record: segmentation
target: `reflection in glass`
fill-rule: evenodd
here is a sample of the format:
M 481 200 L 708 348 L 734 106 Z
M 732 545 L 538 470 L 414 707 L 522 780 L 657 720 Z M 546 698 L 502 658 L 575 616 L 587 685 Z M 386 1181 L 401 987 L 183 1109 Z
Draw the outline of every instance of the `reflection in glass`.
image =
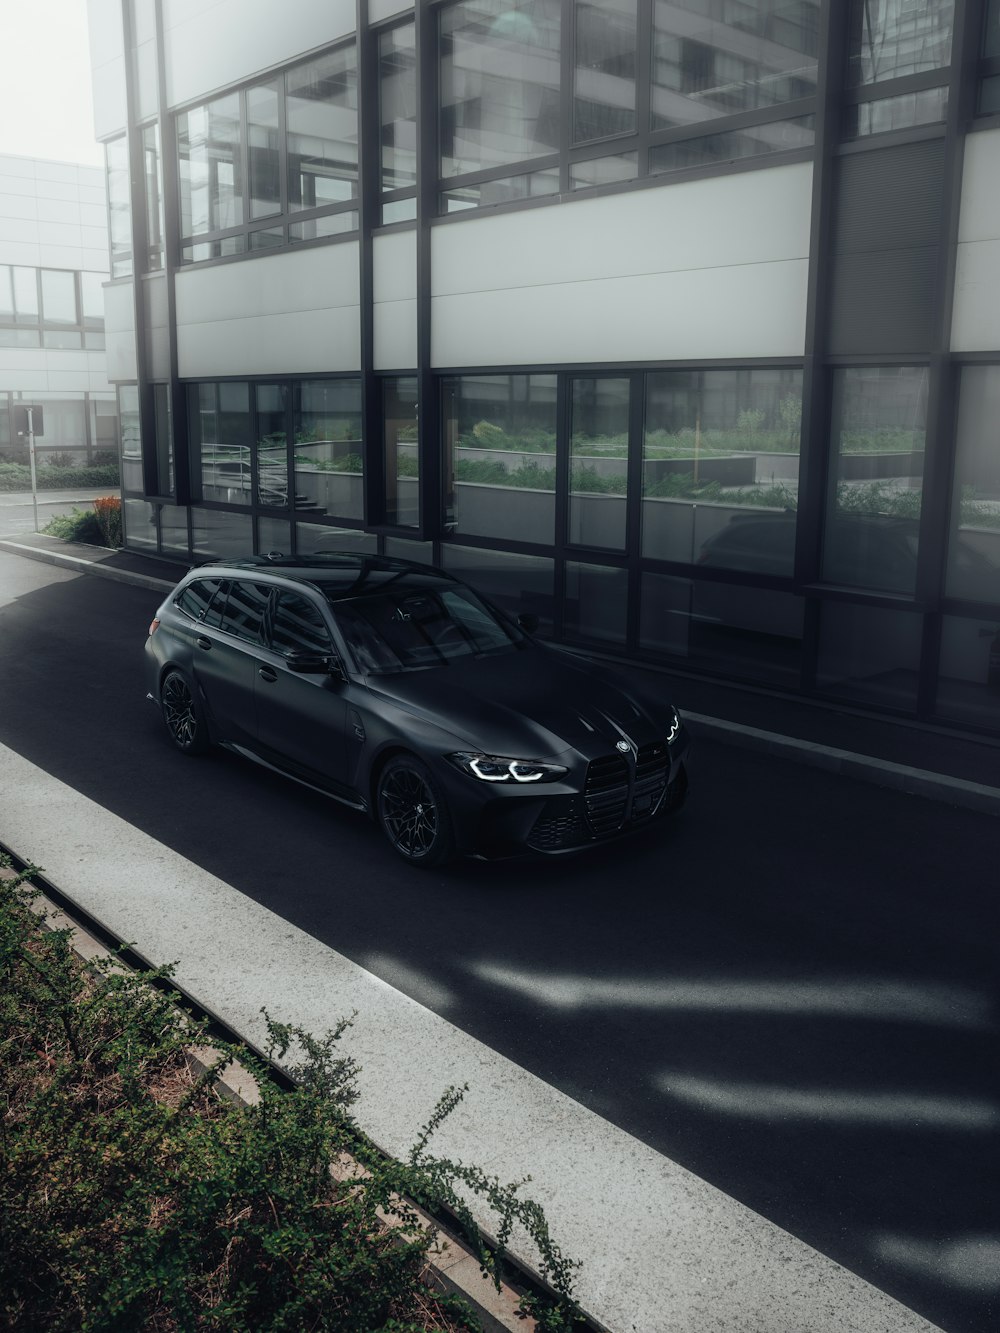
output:
M 269 249 L 285 245 L 285 230 L 283 226 L 268 228 L 260 228 L 250 233 L 249 237 L 250 249 L 255 250 Z
M 636 0 L 576 0 L 575 20 L 574 141 L 581 142 L 616 134 L 633 132 L 636 128 Z
M 474 208 L 501 204 L 519 200 L 553 195 L 559 192 L 559 168 L 552 168 L 547 170 L 457 187 L 441 194 L 442 205 L 444 212 L 453 212 L 468 208 Z
M 1000 113 L 1000 74 L 983 79 L 980 85 L 977 112 L 983 115 Z
M 238 226 L 243 222 L 243 187 L 241 171 L 239 94 L 233 93 L 179 114 L 176 121 L 181 203 L 181 235 L 191 236 Z
M 365 554 L 375 554 L 377 550 L 377 537 L 373 534 L 354 529 L 298 522 L 296 527 L 297 552 L 301 555 L 346 551 Z
M 851 0 L 849 20 L 849 82 L 851 86 L 866 85 L 931 70 L 945 68 L 950 63 L 954 0 L 921 0 L 920 4 L 907 0 Z
M 125 545 L 130 548 L 144 550 L 157 550 L 156 517 L 156 506 L 143 500 L 125 499 L 122 506 L 122 514 Z
M 170 395 L 170 386 L 166 384 L 153 385 L 157 470 L 157 495 L 174 495 L 174 455 L 172 421 Z
M 357 73 L 355 47 L 353 43 L 289 72 L 286 78 L 286 129 L 289 205 L 292 210 L 308 209 L 348 201 L 357 194 L 358 154 Z
M 161 270 L 164 265 L 164 209 L 159 124 L 151 124 L 142 129 L 144 187 L 146 216 L 146 240 L 147 244 L 146 265 L 148 271 Z
M 827 602 L 821 606 L 817 684 L 826 691 L 841 697 L 891 707 L 913 709 L 916 704 L 923 618 L 917 614 L 842 602 Z
M 407 527 L 419 527 L 419 478 L 417 377 L 400 377 L 383 379 L 383 425 L 385 498 L 385 518 L 387 523 Z
M 554 375 L 470 375 L 443 380 L 443 416 L 448 530 L 458 534 L 505 537 L 515 534 L 521 540 L 548 544 L 553 541 L 555 508 L 556 379 Z
M 249 514 L 227 512 L 194 507 L 191 512 L 193 554 L 201 558 L 230 559 L 243 557 L 252 552 L 252 521 Z
M 587 377 L 573 379 L 570 455 L 569 541 L 574 544 L 600 547 L 624 550 L 628 459 L 630 381 L 626 378 Z
M 351 209 L 344 211 L 309 219 L 288 225 L 289 243 L 295 243 L 308 241 L 350 233 L 358 229 L 358 214 L 356 210 Z
M 262 516 L 256 520 L 257 536 L 257 550 L 261 555 L 276 552 L 286 555 L 291 554 L 292 549 L 291 536 L 291 524 L 286 520 Z
M 248 151 L 248 176 L 251 220 L 281 212 L 280 152 L 279 147 L 279 96 L 278 83 L 274 81 L 249 88 L 246 95 Z
M 287 387 L 281 384 L 256 384 L 254 388 L 257 419 L 257 442 L 258 504 L 285 509 L 288 504 L 288 474 L 286 412 Z
M 936 712 L 943 717 L 996 730 L 1000 729 L 1000 617 L 967 619 L 956 616 L 943 616 Z
M 514 0 L 514 4 L 496 0 L 463 0 L 440 10 L 440 115 L 441 177 L 448 177 L 491 168 L 558 151 L 560 143 L 560 0 Z
M 109 231 L 111 274 L 113 278 L 132 275 L 131 199 L 127 139 L 123 136 L 105 144 L 109 215 Z
M 682 139 L 650 148 L 648 171 L 652 174 L 756 157 L 773 153 L 813 148 L 815 136 L 815 117 L 811 115 L 787 121 L 773 121 L 739 130 Z
M 77 309 L 75 275 L 72 271 L 61 270 L 41 269 L 42 300 L 42 319 L 45 324 L 59 323 L 73 325 L 78 325 L 80 321 Z
M 210 502 L 249 505 L 251 501 L 251 429 L 248 385 L 244 382 L 225 382 L 193 385 L 189 387 L 190 427 L 193 466 L 200 481 L 202 498 Z
M 961 373 L 956 461 L 946 591 L 949 596 L 1000 604 L 1000 365 L 965 366 Z
M 189 550 L 188 527 L 188 510 L 186 506 L 179 507 L 171 504 L 162 504 L 160 508 L 160 548 L 162 553 L 181 554 L 187 557 Z
M 564 629 L 569 636 L 623 643 L 626 635 L 628 594 L 628 573 L 626 569 L 567 562 L 565 569 L 565 598 L 563 608 Z
M 923 367 L 865 367 L 833 371 L 833 413 L 831 439 L 831 478 L 827 528 L 824 541 L 823 576 L 828 582 L 908 594 L 915 590 L 927 400 L 927 370 Z
M 554 614 L 554 561 L 550 558 L 473 548 L 443 543 L 441 549 L 441 565 L 446 571 L 467 582 L 480 593 L 515 619 L 521 612 L 538 616 L 542 633 L 552 631 Z M 412 559 L 417 557 L 401 549 L 391 552 Z
M 417 207 L 415 198 L 405 198 L 400 200 L 386 202 L 382 207 L 381 214 L 381 224 L 386 226 L 399 222 L 415 220 L 417 213 Z
M 295 508 L 299 514 L 360 519 L 364 518 L 363 467 L 363 449 L 361 435 L 361 387 L 358 378 L 305 381 L 292 384 L 293 437 Z
M 659 372 L 647 375 L 643 465 L 642 548 L 644 556 L 785 577 L 793 573 L 801 426 L 801 371 L 794 369 L 733 369 L 729 370 Z
M 861 137 L 944 120 L 947 114 L 948 94 L 947 85 L 861 103 L 846 109 L 845 137 Z
M 382 192 L 416 186 L 416 64 L 414 22 L 410 22 L 379 35 L 380 122 L 381 126 L 380 155 L 380 188 Z
M 104 297 L 103 284 L 106 279 L 104 274 L 83 270 L 80 274 L 83 312 L 83 322 L 85 329 L 98 329 L 103 330 L 105 322 L 104 313 Z
M 123 491 L 143 493 L 142 443 L 141 436 L 138 387 L 134 385 L 121 385 L 118 390 L 119 412 L 121 427 L 121 482 Z
M 206 260 L 231 256 L 244 253 L 246 249 L 246 237 L 242 235 L 235 235 L 216 240 L 183 246 L 181 251 L 182 263 L 202 262 Z
M 637 154 L 633 152 L 570 163 L 570 185 L 573 190 L 632 180 L 636 178 L 638 166 Z
M 652 63 L 652 128 L 693 125 L 714 118 L 778 105 L 813 96 L 816 92 L 819 0 L 798 0 L 794 3 L 739 4 L 727 7 L 703 4 L 703 0 L 655 0 Z

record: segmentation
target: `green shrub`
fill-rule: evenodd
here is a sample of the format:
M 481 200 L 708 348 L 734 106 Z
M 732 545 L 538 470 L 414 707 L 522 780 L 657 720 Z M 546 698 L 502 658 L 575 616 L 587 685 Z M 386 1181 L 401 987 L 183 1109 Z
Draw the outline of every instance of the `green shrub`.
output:
M 47 534 L 65 540 L 101 546 L 105 545 L 104 536 L 96 513 L 92 510 L 83 511 L 74 506 L 71 514 L 54 516 L 41 531 Z
M 406 1198 L 431 1209 L 448 1208 L 467 1226 L 486 1272 L 495 1272 L 497 1259 L 481 1244 L 465 1200 L 471 1190 L 494 1206 L 501 1248 L 515 1223 L 527 1228 L 541 1255 L 543 1273 L 561 1297 L 536 1316 L 550 1333 L 572 1328 L 570 1290 L 573 1268 L 552 1241 L 538 1205 L 477 1170 L 430 1156 L 427 1141 L 463 1094 L 449 1088 L 405 1162 L 386 1161 L 362 1136 L 350 1116 L 357 1070 L 353 1059 L 336 1054 L 348 1021 L 321 1039 L 267 1018 L 271 1057 L 283 1061 L 294 1046 L 300 1056 L 291 1093 L 276 1087 L 264 1063 L 240 1048 L 221 1046 L 218 1062 L 200 1076 L 192 1073 L 186 1052 L 209 1041 L 206 1030 L 179 1012 L 167 990 L 169 967 L 144 977 L 121 968 L 114 959 L 85 966 L 71 953 L 69 932 L 44 928 L 29 908 L 31 889 L 17 879 L 0 881 L 0 1259 L 0 1326 L 12 1333 L 129 1330 L 334 1330 L 338 1333 L 414 1333 L 475 1328 L 467 1306 L 431 1292 L 421 1280 L 430 1242 Z M 261 1092 L 257 1106 L 231 1103 L 216 1095 L 213 1078 L 236 1056 L 256 1074 Z M 336 1179 L 327 1167 L 348 1151 L 364 1172 Z M 398 1224 L 387 1229 L 379 1212 Z
M 101 489 L 119 486 L 120 480 L 117 462 L 87 467 L 59 466 L 55 467 L 43 466 L 36 467 L 36 480 L 38 489 L 79 489 L 90 487 Z M 0 491 L 7 492 L 29 491 L 31 487 L 31 475 L 29 466 L 15 463 L 0 463 Z

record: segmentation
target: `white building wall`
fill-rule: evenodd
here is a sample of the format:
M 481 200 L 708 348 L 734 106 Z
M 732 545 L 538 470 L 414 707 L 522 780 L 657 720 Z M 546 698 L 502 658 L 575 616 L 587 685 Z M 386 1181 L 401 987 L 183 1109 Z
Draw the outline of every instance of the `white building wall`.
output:
M 417 312 L 416 237 L 415 230 L 374 237 L 373 247 L 373 289 L 374 365 L 376 370 L 411 370 L 417 365 Z
M 102 140 L 125 130 L 127 121 L 127 110 L 121 0 L 87 0 L 90 55 L 92 75 L 94 128 L 95 138 Z
M 181 378 L 223 375 L 263 375 L 293 373 L 325 373 L 360 370 L 360 293 L 358 243 L 342 243 L 202 269 L 188 268 L 177 274 L 175 281 L 178 365 Z
M 954 352 L 994 351 L 1000 349 L 1000 129 L 968 135 L 966 140 L 957 257 L 951 347 Z
M 117 382 L 135 381 L 137 377 L 136 337 L 133 280 L 126 280 L 107 285 L 104 290 L 105 300 L 106 363 L 108 379 Z
M 481 216 L 435 228 L 432 237 L 432 358 L 436 367 L 741 357 L 800 356 L 804 353 L 812 164 L 796 164 L 487 217 Z

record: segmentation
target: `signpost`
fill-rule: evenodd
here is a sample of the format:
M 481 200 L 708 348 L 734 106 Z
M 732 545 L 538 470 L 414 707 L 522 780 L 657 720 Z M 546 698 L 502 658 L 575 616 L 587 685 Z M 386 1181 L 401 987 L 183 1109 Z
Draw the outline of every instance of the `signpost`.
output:
M 18 436 L 27 435 L 28 442 L 30 473 L 34 518 L 34 530 L 39 532 L 35 442 L 35 435 L 44 435 L 44 426 L 43 409 L 41 405 L 33 404 L 16 403 L 14 407 L 15 415 L 15 426 Z

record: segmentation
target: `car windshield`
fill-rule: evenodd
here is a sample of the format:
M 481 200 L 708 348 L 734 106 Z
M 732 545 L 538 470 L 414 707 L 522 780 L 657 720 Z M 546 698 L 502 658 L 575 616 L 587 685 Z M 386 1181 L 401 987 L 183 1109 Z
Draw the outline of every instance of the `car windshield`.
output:
M 336 619 L 359 668 L 367 674 L 382 675 L 446 665 L 457 659 L 505 653 L 522 648 L 527 640 L 515 627 L 497 618 L 470 590 L 459 587 L 428 590 L 403 588 L 334 602 Z

